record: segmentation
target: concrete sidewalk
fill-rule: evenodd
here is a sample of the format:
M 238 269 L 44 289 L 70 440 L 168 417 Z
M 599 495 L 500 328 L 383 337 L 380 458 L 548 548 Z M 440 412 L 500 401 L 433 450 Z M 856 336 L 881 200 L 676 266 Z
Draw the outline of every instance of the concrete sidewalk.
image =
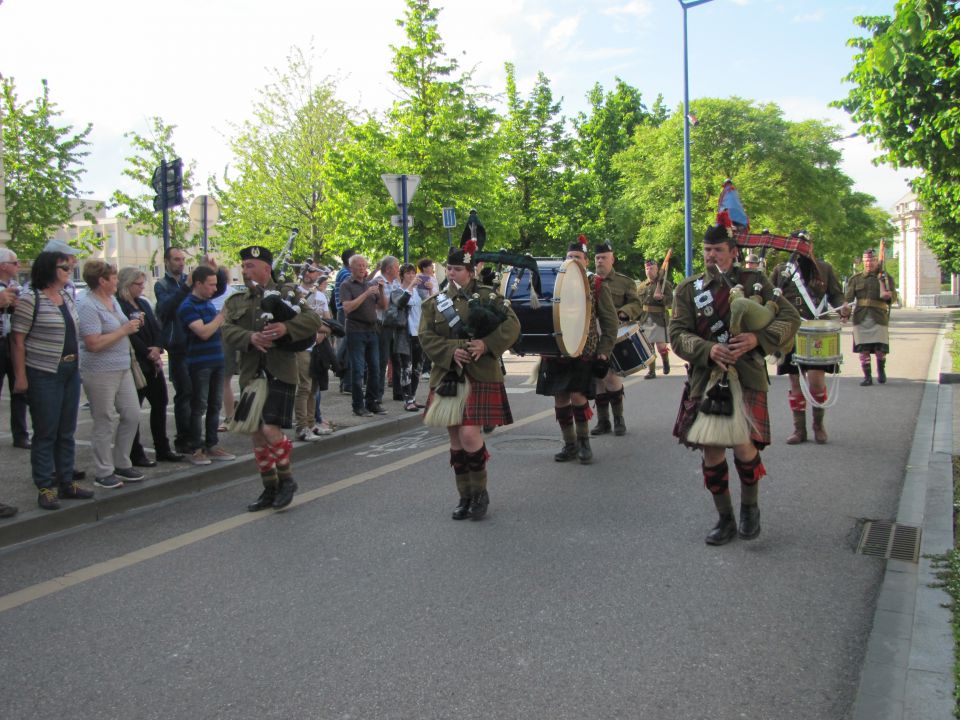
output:
M 932 557 L 943 555 L 954 547 L 952 457 L 960 448 L 960 425 L 952 421 L 960 408 L 960 396 L 950 382 L 951 365 L 950 348 L 946 335 L 954 325 L 948 317 L 940 331 L 928 372 L 895 522 L 922 528 L 919 564 L 889 558 L 877 602 L 874 619 L 852 715 L 853 720 L 949 719 L 954 717 L 954 640 L 951 624 L 950 595 L 938 585 Z
M 87 478 L 81 485 L 95 490 L 95 499 L 85 501 L 63 500 L 59 510 L 42 510 L 37 505 L 37 491 L 32 480 L 29 451 L 14 448 L 9 432 L 0 433 L 0 502 L 16 506 L 21 510 L 15 517 L 0 521 L 0 548 L 84 524 L 174 497 L 197 492 L 212 486 L 256 474 L 249 436 L 220 433 L 220 445 L 237 456 L 237 460 L 196 467 L 185 461 L 173 463 L 162 462 L 153 468 L 139 468 L 145 475 L 145 481 L 127 484 L 117 491 L 93 487 L 93 464 L 90 440 L 92 422 L 88 409 L 81 408 L 78 420 L 76 469 L 85 471 Z M 331 375 L 330 390 L 322 393 L 323 418 L 333 425 L 334 432 L 314 442 L 294 441 L 294 471 L 298 460 L 314 458 L 418 427 L 422 424 L 421 413 L 405 412 L 402 402 L 392 401 L 390 387 L 386 390 L 384 405 L 388 415 L 363 418 L 353 415 L 351 397 L 338 392 L 338 379 Z M 141 439 L 149 457 L 153 459 L 152 442 L 149 430 L 149 404 L 145 402 L 141 417 Z M 9 428 L 9 396 L 5 392 L 0 401 L 0 427 Z M 168 408 L 168 432 L 174 428 L 171 402 Z M 422 381 L 418 394 L 420 401 L 427 394 L 426 382 Z

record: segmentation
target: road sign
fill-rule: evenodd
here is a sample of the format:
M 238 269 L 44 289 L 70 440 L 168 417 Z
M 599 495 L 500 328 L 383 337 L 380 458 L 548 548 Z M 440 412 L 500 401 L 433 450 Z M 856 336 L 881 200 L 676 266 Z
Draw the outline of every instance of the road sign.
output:
M 391 215 L 391 225 L 394 227 L 402 227 L 402 215 Z M 407 215 L 407 227 L 412 229 L 414 222 L 413 215 Z
M 402 210 L 403 186 L 404 178 L 406 182 L 406 201 L 408 205 L 412 199 L 420 182 L 421 177 L 416 175 L 381 174 L 381 177 L 387 189 L 398 208 Z
M 456 227 L 456 214 L 454 208 L 443 208 L 442 213 L 443 227 L 448 229 Z
M 164 161 L 156 168 L 152 178 L 152 185 L 157 194 L 153 199 L 154 210 L 159 211 L 182 204 L 184 200 L 183 195 L 182 161 L 179 157 L 168 163 Z

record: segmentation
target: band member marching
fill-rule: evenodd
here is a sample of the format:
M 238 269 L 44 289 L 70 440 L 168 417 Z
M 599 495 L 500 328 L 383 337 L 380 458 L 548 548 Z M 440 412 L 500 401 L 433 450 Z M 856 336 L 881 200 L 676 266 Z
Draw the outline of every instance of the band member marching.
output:
M 669 357 L 669 347 L 667 333 L 668 319 L 668 309 L 673 303 L 673 286 L 666 276 L 669 259 L 669 251 L 661 269 L 653 259 L 646 260 L 645 265 L 646 280 L 639 286 L 638 291 L 642 304 L 642 313 L 640 317 L 641 327 L 648 341 L 654 344 L 661 357 L 664 375 L 669 374 L 670 370 Z M 647 378 L 656 378 L 656 362 L 655 356 L 648 369 Z
M 509 304 L 491 288 L 479 285 L 474 277 L 476 241 L 469 238 L 463 248 L 451 248 L 446 262 L 447 287 L 438 294 L 424 301 L 419 329 L 419 338 L 423 351 L 432 360 L 425 424 L 447 427 L 450 443 L 450 459 L 460 500 L 451 518 L 479 520 L 486 515 L 489 503 L 486 464 L 489 457 L 482 435 L 482 427 L 512 424 L 513 420 L 505 389 L 501 361 L 502 354 L 518 340 L 521 324 Z
M 812 256 L 812 242 L 810 257 L 798 253 L 795 262 L 782 262 L 772 270 L 770 276 L 771 283 L 782 288 L 784 298 L 795 307 L 803 320 L 815 320 L 827 312 L 830 306 L 838 308 L 843 304 L 843 292 L 831 265 Z M 800 372 L 804 373 L 809 386 L 809 394 L 816 404 L 812 409 L 814 441 L 819 444 L 826 443 L 828 439 L 824 423 L 825 407 L 816 407 L 827 402 L 826 372 L 835 373 L 839 371 L 838 365 L 819 365 L 795 364 L 793 350 L 778 363 L 777 374 L 789 376 L 791 386 L 788 395 L 794 423 L 794 431 L 786 440 L 786 444 L 798 444 L 807 441 L 806 420 L 806 398 L 801 388 Z M 793 236 L 809 240 L 803 230 Z
M 596 244 L 594 260 L 597 275 L 603 279 L 603 287 L 608 290 L 620 323 L 633 322 L 641 315 L 641 303 L 638 295 L 636 282 L 628 276 L 614 270 L 615 256 L 612 247 L 609 243 Z M 589 434 L 596 436 L 610 433 L 612 428 L 615 435 L 620 436 L 625 435 L 626 429 L 623 412 L 624 394 L 623 379 L 611 368 L 603 378 L 596 380 L 596 403 L 598 422 Z M 613 426 L 611 427 L 610 414 L 611 405 L 613 412 Z
M 669 336 L 675 353 L 688 362 L 688 378 L 673 434 L 688 447 L 701 449 L 704 481 L 713 498 L 720 519 L 705 539 L 708 545 L 723 545 L 739 534 L 730 493 L 726 448 L 732 446 L 735 466 L 741 482 L 741 501 L 739 537 L 751 540 L 760 534 L 759 481 L 766 473 L 759 451 L 771 442 L 767 402 L 768 381 L 764 355 L 784 352 L 790 345 L 800 324 L 799 315 L 793 306 L 776 295 L 769 281 L 760 272 L 740 270 L 734 266 L 737 250 L 731 225 L 719 224 L 708 229 L 704 238 L 705 272 L 687 278 L 676 288 Z M 731 291 L 740 285 L 745 296 L 742 300 L 753 304 L 753 296 L 776 309 L 776 314 L 764 328 L 731 333 L 732 309 Z M 699 415 L 704 415 L 704 421 L 717 416 L 722 422 L 739 412 L 745 417 L 745 431 L 737 434 L 738 440 L 720 439 L 719 433 L 711 437 L 709 432 L 694 435 Z
M 608 375 L 609 360 L 617 335 L 617 314 L 609 291 L 599 276 L 592 276 L 591 283 L 592 301 L 586 342 L 580 357 L 543 357 L 540 364 L 536 390 L 537 394 L 554 397 L 556 419 L 560 427 L 564 444 L 560 452 L 553 456 L 556 462 L 565 462 L 576 459 L 583 464 L 589 464 L 593 458 L 588 421 L 592 415 L 588 402 L 594 394 L 594 379 Z M 569 245 L 566 258 L 577 262 L 586 270 L 588 266 L 588 249 L 586 236 L 580 235 L 578 241 Z
M 857 302 L 853 312 L 853 328 L 854 352 L 859 353 L 864 379 L 860 384 L 864 386 L 873 385 L 870 354 L 876 354 L 878 384 L 886 383 L 885 359 L 889 351 L 889 320 L 890 308 L 896 297 L 897 290 L 893 279 L 883 268 L 882 257 L 879 263 L 872 248 L 863 253 L 863 271 L 850 277 L 847 283 L 845 297 L 848 303 Z
M 265 247 L 251 246 L 240 250 L 242 274 L 248 290 L 230 295 L 224 306 L 225 322 L 222 333 L 225 344 L 240 353 L 240 388 L 249 391 L 241 396 L 234 417 L 235 424 L 252 420 L 251 434 L 255 461 L 261 476 L 263 491 L 256 501 L 246 507 L 251 513 L 268 508 L 281 509 L 289 505 L 298 486 L 293 479 L 291 461 L 292 443 L 282 430 L 291 426 L 298 379 L 297 352 L 313 342 L 323 319 L 308 306 L 295 284 L 277 285 L 272 275 L 272 253 Z M 248 386 L 254 388 L 254 381 L 265 387 L 254 392 L 263 394 L 254 402 Z M 272 301 L 270 314 L 265 314 L 265 302 Z M 244 417 L 249 411 L 252 418 Z

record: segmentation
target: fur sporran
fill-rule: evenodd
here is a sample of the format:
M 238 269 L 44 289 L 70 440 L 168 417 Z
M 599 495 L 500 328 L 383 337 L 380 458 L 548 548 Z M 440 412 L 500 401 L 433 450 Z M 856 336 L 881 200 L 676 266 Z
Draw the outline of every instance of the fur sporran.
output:
M 747 443 L 750 439 L 753 428 L 752 418 L 744 406 L 742 389 L 736 369 L 731 367 L 726 373 L 718 369 L 713 370 L 696 418 L 687 435 L 687 441 L 693 444 L 730 447 Z
M 260 376 L 253 380 L 244 387 L 236 406 L 234 416 L 229 426 L 229 431 L 242 434 L 252 434 L 260 429 L 262 412 L 265 404 L 268 392 L 268 382 L 266 377 Z
M 424 417 L 424 425 L 438 427 L 448 427 L 462 424 L 467 400 L 470 393 L 470 380 L 464 376 L 462 382 L 458 381 L 443 387 L 443 383 L 435 390 L 427 411 Z M 448 393 L 453 390 L 453 394 L 440 394 L 441 386 Z

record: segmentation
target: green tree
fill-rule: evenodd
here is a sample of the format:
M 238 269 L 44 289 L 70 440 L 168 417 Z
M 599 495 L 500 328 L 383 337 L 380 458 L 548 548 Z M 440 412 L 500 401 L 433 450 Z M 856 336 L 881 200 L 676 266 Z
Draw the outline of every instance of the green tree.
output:
M 960 74 L 957 59 L 960 42 L 960 6 L 952 0 L 898 0 L 894 16 L 863 16 L 855 18 L 855 23 L 872 35 L 850 39 L 848 44 L 858 49 L 853 68 L 845 79 L 854 85 L 846 98 L 835 103 L 849 112 L 854 120 L 860 123 L 860 132 L 884 150 L 878 160 L 899 167 L 909 166 L 921 169 L 924 173 L 913 181 L 913 188 L 925 210 L 925 239 L 943 264 L 954 272 L 960 271 L 960 157 L 957 151 L 960 140 Z
M 57 124 L 62 113 L 50 98 L 48 83 L 42 80 L 42 92 L 36 99 L 20 103 L 13 78 L 3 78 L 0 113 L 2 117 L 4 178 L 8 229 L 11 236 L 10 247 L 22 257 L 33 257 L 41 251 L 50 230 L 68 221 L 71 215 L 70 198 L 79 198 L 81 193 L 77 185 L 83 173 L 82 158 L 89 154 L 85 149 L 91 125 L 78 132 L 71 126 Z
M 314 78 L 310 58 L 296 47 L 287 58 L 287 68 L 273 70 L 274 80 L 261 90 L 253 109 L 253 118 L 235 127 L 235 134 L 229 142 L 235 159 L 221 180 L 211 179 L 221 209 L 218 248 L 232 252 L 257 240 L 277 251 L 284 246 L 292 228 L 301 229 L 294 254 L 298 259 L 308 255 L 317 258 L 327 251 L 330 238 L 336 235 L 336 213 L 329 200 L 337 178 L 330 173 L 330 159 L 348 140 L 355 112 L 338 98 L 336 82 L 332 77 Z
M 501 239 L 516 238 L 511 243 L 498 243 L 513 251 L 542 255 L 556 253 L 561 239 L 551 236 L 548 228 L 555 223 L 560 204 L 560 178 L 570 151 L 570 141 L 565 132 L 565 119 L 559 115 L 560 103 L 554 101 L 548 78 L 541 71 L 528 99 L 522 99 L 517 88 L 514 65 L 507 63 L 506 68 L 506 96 L 507 112 L 500 126 L 498 135 L 501 178 L 494 190 L 494 214 L 501 219 Z
M 852 191 L 852 180 L 839 169 L 840 153 L 830 144 L 840 136 L 837 128 L 815 121 L 789 123 L 775 104 L 757 105 L 741 98 L 695 100 L 690 109 L 698 118 L 691 142 L 692 212 L 695 242 L 715 219 L 717 200 L 725 178 L 734 179 L 755 231 L 765 228 L 781 236 L 803 228 L 815 239 L 817 255 L 846 268 L 863 249 L 892 234 L 892 225 L 872 209 L 873 197 Z M 624 178 L 623 206 L 631 208 L 637 230 L 635 243 L 645 256 L 662 257 L 670 247 L 678 263 L 683 259 L 684 231 L 682 112 L 676 113 L 660 125 L 639 125 L 632 146 L 614 159 Z M 694 264 L 701 262 L 700 252 L 694 251 Z
M 396 23 L 405 30 L 406 44 L 392 47 L 394 58 L 392 75 L 397 85 L 398 98 L 387 113 L 386 128 L 387 142 L 384 172 L 419 174 L 422 180 L 410 208 L 417 222 L 411 235 L 411 254 L 445 255 L 446 234 L 442 227 L 442 208 L 448 205 L 458 209 L 462 219 L 470 208 L 477 208 L 491 241 L 501 245 L 506 220 L 485 212 L 494 204 L 494 189 L 501 175 L 496 166 L 495 112 L 490 108 L 488 95 L 473 84 L 471 72 L 460 72 L 456 60 L 447 57 L 437 26 L 438 8 L 433 8 L 428 0 L 406 0 L 406 15 Z M 386 245 L 396 254 L 400 247 L 400 231 L 385 225 L 383 238 L 397 238 Z M 394 210 L 385 190 L 381 193 L 380 211 L 386 219 Z
M 119 189 L 112 194 L 110 199 L 112 206 L 121 208 L 117 215 L 130 221 L 132 227 L 138 234 L 162 237 L 163 233 L 162 213 L 153 209 L 153 201 L 156 193 L 152 185 L 153 174 L 163 160 L 170 162 L 179 157 L 173 144 L 173 133 L 177 126 L 165 124 L 161 117 L 150 118 L 150 132 L 148 137 L 132 131 L 123 135 L 130 140 L 134 153 L 125 159 L 128 165 L 121 173 L 134 181 L 141 190 L 140 194 L 131 194 Z M 189 203 L 194 191 L 193 179 L 196 163 L 191 161 L 183 166 L 183 191 L 185 202 L 181 205 L 169 209 L 168 213 L 171 247 L 185 248 L 194 244 L 189 237 Z

